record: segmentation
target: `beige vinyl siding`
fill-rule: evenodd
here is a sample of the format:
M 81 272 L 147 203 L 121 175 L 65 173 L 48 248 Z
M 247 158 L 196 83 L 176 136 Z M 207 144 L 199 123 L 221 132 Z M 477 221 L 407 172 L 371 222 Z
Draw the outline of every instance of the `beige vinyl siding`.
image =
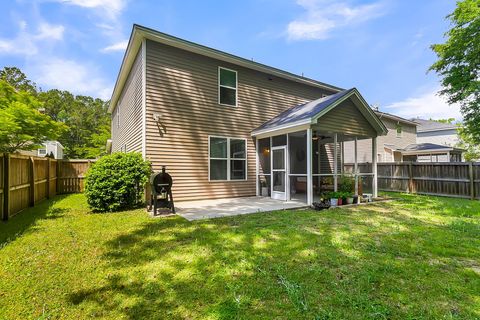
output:
M 143 98 L 142 93 L 142 71 L 143 67 L 142 62 L 142 54 L 140 50 L 136 58 L 118 101 L 118 104 L 111 116 L 112 122 L 112 152 L 126 151 L 128 152 L 133 151 L 142 152 L 142 104 Z M 119 112 L 119 128 L 117 125 L 117 118 Z
M 299 103 L 315 99 L 333 93 L 317 88 L 280 78 L 272 77 L 267 74 L 234 65 L 147 40 L 146 65 L 146 157 L 151 160 L 154 170 L 158 170 L 165 164 L 174 181 L 173 194 L 176 201 L 186 200 L 207 199 L 255 195 L 255 170 L 256 170 L 254 141 L 250 134 L 252 130 L 287 108 Z M 208 139 L 209 135 L 247 139 L 247 181 L 208 181 Z M 218 66 L 238 71 L 238 99 L 236 107 L 218 105 Z M 153 120 L 153 113 L 160 113 L 160 125 Z
M 313 128 L 319 132 L 332 133 L 341 133 L 346 135 L 369 136 L 375 136 L 376 132 L 372 126 L 355 105 L 349 100 L 343 102 L 320 118 L 317 123 Z
M 388 162 L 398 160 L 398 155 L 396 159 L 392 159 L 392 154 L 384 147 L 387 145 L 393 145 L 397 148 L 403 148 L 410 144 L 416 144 L 416 127 L 417 126 L 405 123 L 400 123 L 402 127 L 402 137 L 397 137 L 396 127 L 397 121 L 386 118 L 380 118 L 388 130 L 387 135 L 377 137 L 377 155 L 381 153 L 382 162 Z M 372 144 L 371 139 L 358 140 L 358 162 L 372 162 Z M 345 163 L 354 163 L 354 142 L 345 142 Z

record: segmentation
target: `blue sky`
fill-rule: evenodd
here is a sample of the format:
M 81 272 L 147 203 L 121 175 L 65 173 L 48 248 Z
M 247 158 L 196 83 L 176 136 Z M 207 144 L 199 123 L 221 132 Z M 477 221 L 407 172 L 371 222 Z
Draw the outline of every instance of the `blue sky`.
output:
M 460 117 L 458 107 L 448 105 L 435 94 L 440 87 L 435 73 L 427 73 L 427 69 L 436 59 L 429 48 L 430 44 L 441 42 L 449 24 L 445 18 L 455 7 L 454 0 L 366 0 L 292 0 L 192 1 L 102 0 L 19 0 L 0 2 L 0 8 L 4 18 L 0 28 L 0 66 L 18 66 L 44 90 L 52 88 L 66 89 L 78 94 L 86 94 L 108 99 L 111 94 L 133 22 L 186 39 L 263 63 L 345 88 L 357 87 L 369 103 L 378 105 L 381 110 L 407 117 L 417 116 L 431 118 Z

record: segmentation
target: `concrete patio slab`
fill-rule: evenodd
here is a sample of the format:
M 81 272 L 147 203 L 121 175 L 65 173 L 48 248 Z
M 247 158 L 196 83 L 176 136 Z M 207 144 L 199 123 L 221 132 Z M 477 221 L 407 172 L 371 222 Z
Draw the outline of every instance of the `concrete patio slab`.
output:
M 307 207 L 306 203 L 295 201 L 284 201 L 263 197 L 242 197 L 240 198 L 232 198 L 211 200 L 191 201 L 181 202 L 175 203 L 176 213 L 181 216 L 190 221 L 197 220 L 224 217 L 263 212 L 289 209 L 293 209 Z

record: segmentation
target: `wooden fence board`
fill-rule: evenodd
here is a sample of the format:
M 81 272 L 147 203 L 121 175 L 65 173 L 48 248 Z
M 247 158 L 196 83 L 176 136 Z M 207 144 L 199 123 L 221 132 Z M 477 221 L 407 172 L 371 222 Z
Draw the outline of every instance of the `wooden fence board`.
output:
M 84 188 L 84 178 L 85 174 L 93 160 L 58 160 L 41 157 L 32 157 L 20 155 L 10 155 L 4 154 L 0 156 L 0 218 L 7 220 L 24 209 L 57 194 L 79 192 L 83 192 Z
M 432 195 L 447 196 L 463 198 L 480 199 L 480 163 L 431 163 L 409 162 L 404 162 L 400 163 L 378 163 L 378 184 L 379 190 L 407 192 Z M 345 172 L 353 172 L 353 164 L 345 164 Z M 365 164 L 359 164 L 359 168 L 366 168 Z

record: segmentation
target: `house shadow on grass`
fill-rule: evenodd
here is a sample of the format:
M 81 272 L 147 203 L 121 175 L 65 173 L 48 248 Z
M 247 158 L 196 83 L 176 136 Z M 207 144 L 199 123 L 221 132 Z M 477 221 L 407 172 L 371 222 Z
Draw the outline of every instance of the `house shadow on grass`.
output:
M 449 244 L 445 250 L 436 243 L 445 232 L 450 237 L 459 237 L 455 230 L 402 215 L 387 205 L 356 210 L 331 211 L 322 213 L 307 211 L 274 212 L 197 222 L 187 222 L 178 218 L 149 221 L 131 232 L 121 234 L 106 243 L 107 251 L 102 258 L 109 264 L 109 276 L 100 283 L 72 292 L 68 298 L 70 303 L 77 305 L 88 304 L 98 311 L 97 316 L 107 316 L 111 313 L 130 319 L 194 319 L 203 318 L 224 319 L 247 318 L 320 319 L 329 318 L 436 318 L 445 316 L 453 318 L 474 318 L 480 315 L 475 306 L 480 278 L 459 265 L 450 265 L 449 260 L 458 258 Z M 456 244 L 461 255 L 467 254 L 469 248 L 461 248 L 462 235 Z
M 45 200 L 33 207 L 27 208 L 18 213 L 7 221 L 0 222 L 0 248 L 4 246 L 8 243 L 14 240 L 23 234 L 33 229 L 39 220 L 52 219 L 56 219 L 62 217 L 65 213 L 67 209 L 65 208 L 55 206 L 56 203 L 66 197 L 66 195 L 59 195 L 51 199 Z

